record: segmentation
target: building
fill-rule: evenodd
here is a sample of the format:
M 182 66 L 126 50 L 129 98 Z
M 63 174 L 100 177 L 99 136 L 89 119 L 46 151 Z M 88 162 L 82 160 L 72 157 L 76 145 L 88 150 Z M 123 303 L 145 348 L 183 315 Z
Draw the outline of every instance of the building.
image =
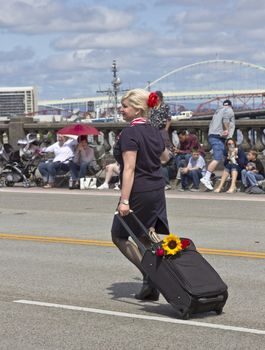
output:
M 38 109 L 37 90 L 36 88 L 31 86 L 32 87 L 0 87 L 0 118 L 6 118 L 10 119 L 11 118 L 23 116 L 25 114 L 32 113 Z
M 88 113 L 91 115 L 95 116 L 96 111 L 101 107 L 102 109 L 103 107 L 108 108 L 111 104 L 107 96 L 97 96 L 99 97 L 75 98 L 67 98 L 59 100 L 43 100 L 39 101 L 38 108 L 38 112 L 41 114 L 50 114 L 48 113 L 55 114 L 68 115 L 73 112 L 77 110 L 83 113 Z

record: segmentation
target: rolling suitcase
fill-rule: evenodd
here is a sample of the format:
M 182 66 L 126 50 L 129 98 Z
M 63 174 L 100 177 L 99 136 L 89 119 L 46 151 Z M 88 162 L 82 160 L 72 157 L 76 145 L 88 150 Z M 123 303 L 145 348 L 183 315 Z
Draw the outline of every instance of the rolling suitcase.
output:
M 193 242 L 188 239 L 190 243 L 184 250 L 173 256 L 164 257 L 156 255 L 152 249 L 148 249 L 142 244 L 134 233 L 139 230 L 150 238 L 148 231 L 135 214 L 132 212 L 124 218 L 117 214 L 120 222 L 137 245 L 143 256 L 141 262 L 143 269 L 149 277 L 151 282 L 162 294 L 169 304 L 170 303 L 176 312 L 178 317 L 184 319 L 188 319 L 194 313 L 214 311 L 218 314 L 221 314 L 224 306 L 228 297 L 227 286 L 218 274 L 213 268 L 201 255 L 197 250 Z

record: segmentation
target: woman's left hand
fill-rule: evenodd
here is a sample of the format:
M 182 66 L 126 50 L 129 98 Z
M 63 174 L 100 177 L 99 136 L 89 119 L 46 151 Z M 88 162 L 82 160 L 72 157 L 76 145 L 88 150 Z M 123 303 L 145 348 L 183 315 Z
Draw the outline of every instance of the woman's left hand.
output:
M 118 211 L 121 216 L 125 216 L 129 214 L 130 210 L 130 209 L 129 205 L 126 205 L 122 203 L 120 203 L 118 207 Z

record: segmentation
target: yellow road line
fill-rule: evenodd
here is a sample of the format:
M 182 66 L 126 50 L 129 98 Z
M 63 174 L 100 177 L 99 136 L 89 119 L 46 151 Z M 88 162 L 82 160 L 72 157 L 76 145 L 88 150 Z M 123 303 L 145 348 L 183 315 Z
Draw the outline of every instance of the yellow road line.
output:
M 85 245 L 106 246 L 115 247 L 115 246 L 112 242 L 108 241 L 91 240 L 79 239 L 72 238 L 58 237 L 38 236 L 26 235 L 4 234 L 0 234 L 0 239 L 18 240 L 29 241 L 45 242 L 52 243 L 59 243 L 70 244 Z
M 79 245 L 101 246 L 106 247 L 116 247 L 111 241 L 95 240 L 81 239 L 61 237 L 38 236 L 30 235 L 24 235 L 10 234 L 0 233 L 0 239 L 15 240 L 30 241 L 50 243 L 74 244 Z M 217 255 L 228 256 L 242 257 L 260 259 L 265 259 L 265 252 L 255 252 L 235 250 L 212 249 L 210 248 L 198 248 L 198 251 L 203 254 Z
M 243 256 L 250 256 L 255 255 L 259 256 L 263 258 L 265 258 L 265 252 L 254 252 L 235 250 L 224 250 L 220 249 L 202 248 L 198 248 L 199 251 L 204 253 L 207 254 L 207 253 L 212 254 L 224 254 L 237 255 L 239 254 Z

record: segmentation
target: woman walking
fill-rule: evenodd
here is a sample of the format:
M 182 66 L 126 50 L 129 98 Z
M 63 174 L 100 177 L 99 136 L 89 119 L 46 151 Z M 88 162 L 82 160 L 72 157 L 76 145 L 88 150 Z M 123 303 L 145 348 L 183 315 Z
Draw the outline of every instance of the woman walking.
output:
M 142 221 L 146 228 L 154 227 L 161 234 L 169 234 L 166 210 L 165 191 L 164 192 L 165 184 L 161 167 L 161 161 L 169 161 L 169 153 L 162 138 L 160 131 L 151 125 L 148 120 L 149 114 L 149 109 L 154 107 L 157 102 L 157 95 L 140 89 L 136 89 L 128 92 L 122 97 L 122 106 L 121 110 L 124 120 L 131 123 L 121 133 L 114 147 L 114 156 L 116 160 L 120 165 L 121 194 L 118 208 L 119 215 L 124 216 L 128 215 L 130 210 L 133 210 L 137 217 Z M 141 300 L 158 300 L 159 296 L 159 292 L 151 285 L 141 266 L 141 255 L 136 245 L 129 240 L 128 234 L 115 216 L 113 221 L 112 230 L 112 239 L 114 243 L 125 256 L 128 259 L 140 270 L 143 275 L 143 285 L 141 290 L 135 297 Z M 147 246 L 151 244 L 148 238 L 138 233 L 138 237 L 143 244 Z

